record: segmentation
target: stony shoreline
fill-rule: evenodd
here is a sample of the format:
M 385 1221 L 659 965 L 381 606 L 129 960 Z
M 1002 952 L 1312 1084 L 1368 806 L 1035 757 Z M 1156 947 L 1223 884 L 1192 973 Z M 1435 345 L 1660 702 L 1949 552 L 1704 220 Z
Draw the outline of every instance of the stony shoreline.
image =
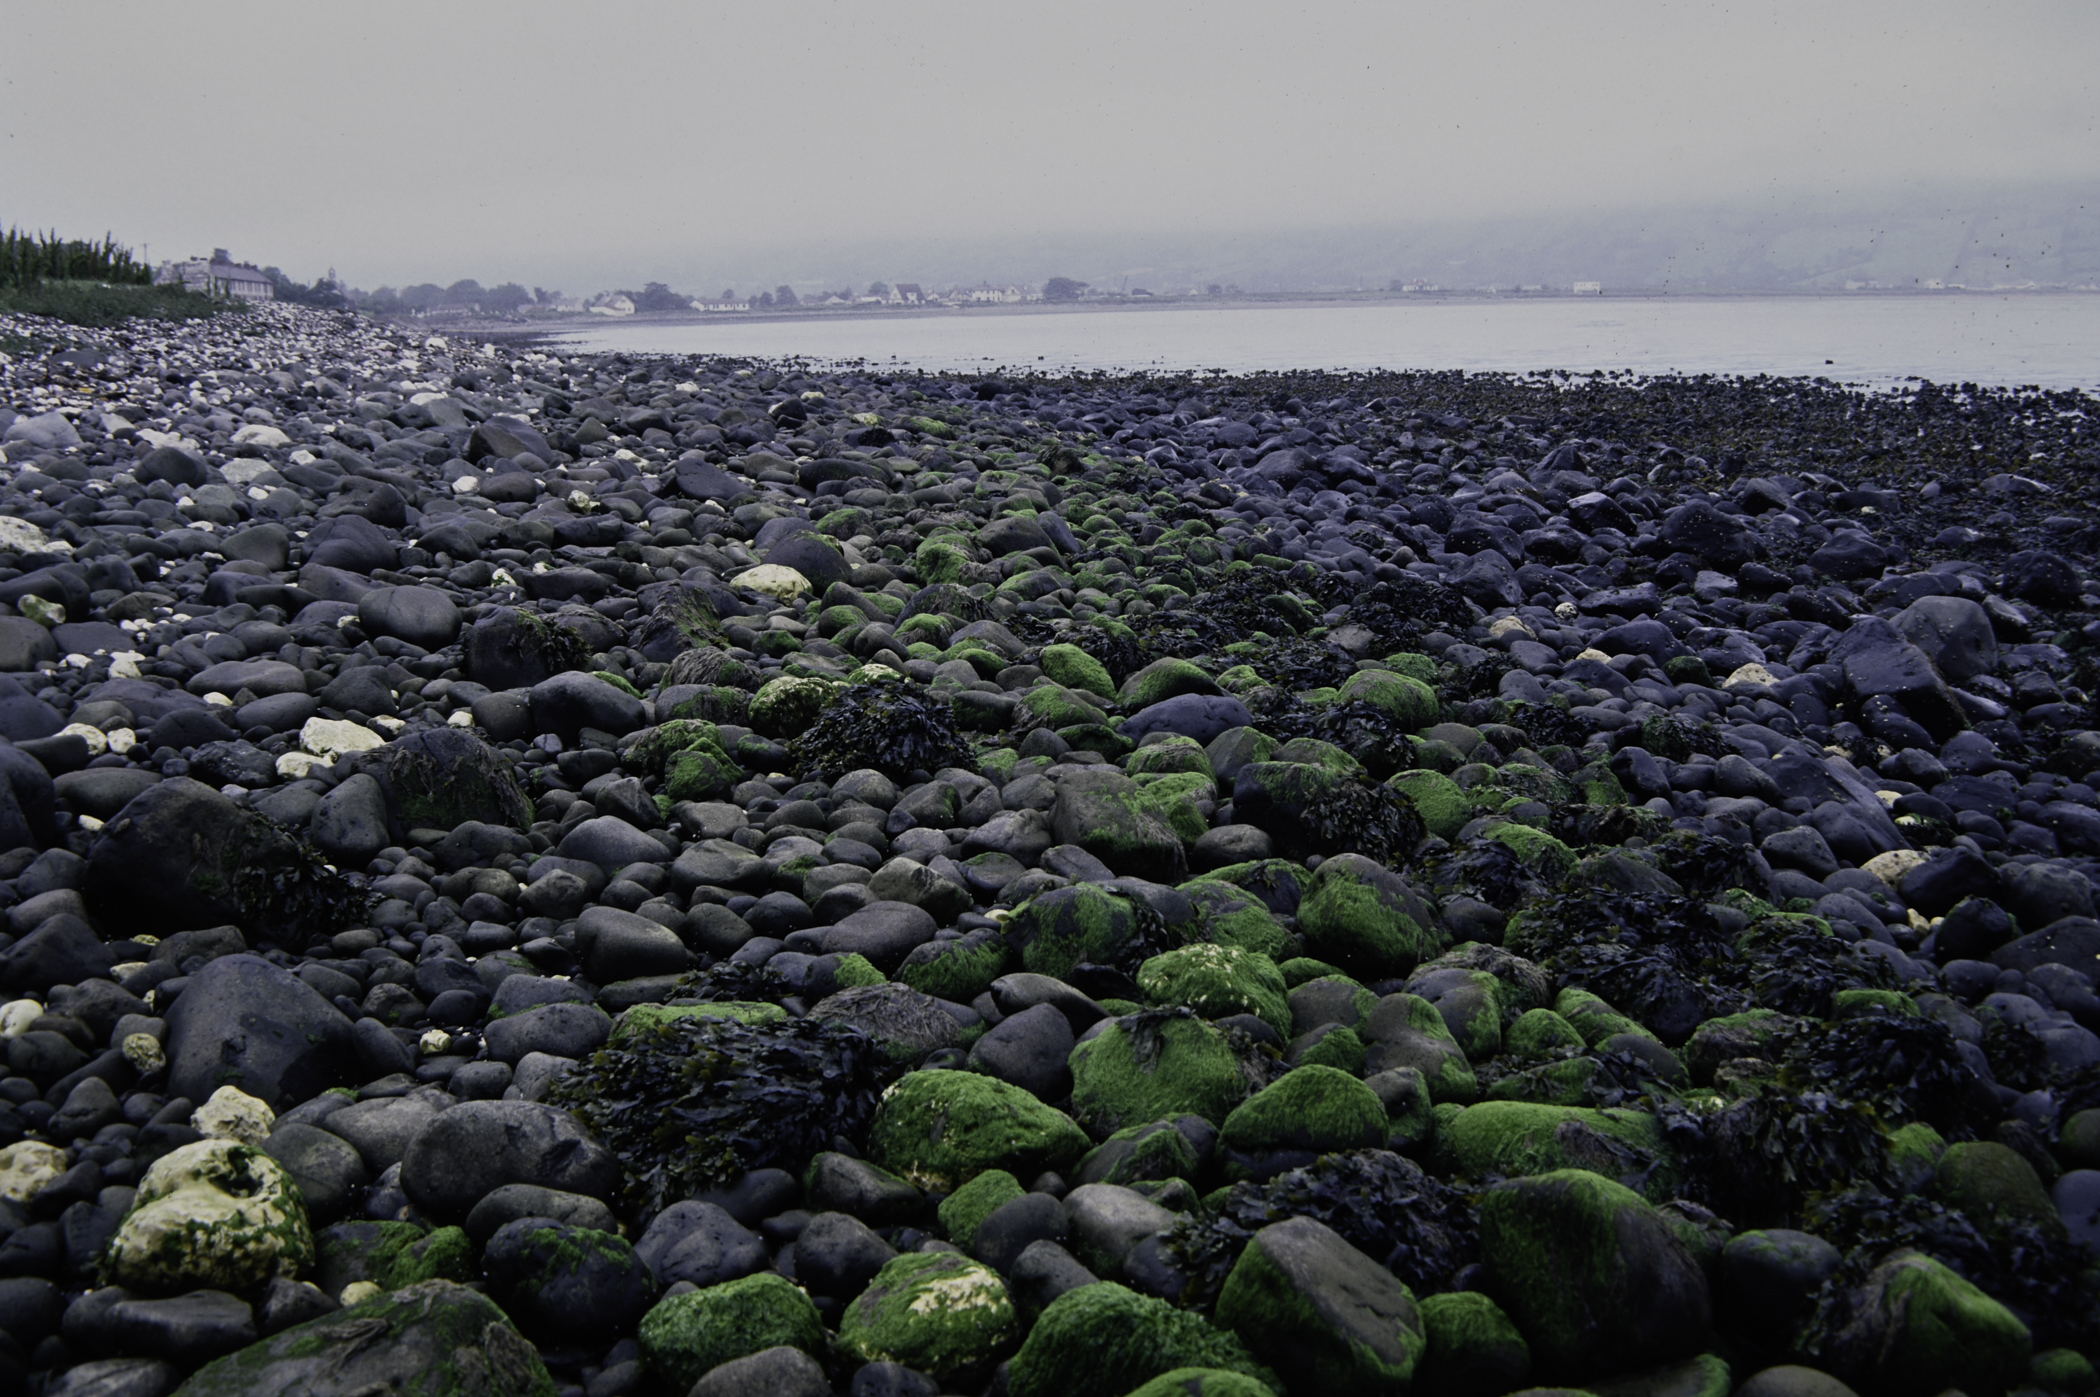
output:
M 2092 1391 L 2100 1349 L 2100 741 L 2093 400 L 2075 394 L 1944 386 L 1873 395 L 1806 380 L 1464 374 L 992 377 L 568 353 L 560 343 L 486 345 L 277 306 L 190 325 L 65 333 L 73 348 L 0 362 L 0 1041 L 0 1394 L 464 1393 L 1229 1396 L 1302 1392 L 1780 1394 Z

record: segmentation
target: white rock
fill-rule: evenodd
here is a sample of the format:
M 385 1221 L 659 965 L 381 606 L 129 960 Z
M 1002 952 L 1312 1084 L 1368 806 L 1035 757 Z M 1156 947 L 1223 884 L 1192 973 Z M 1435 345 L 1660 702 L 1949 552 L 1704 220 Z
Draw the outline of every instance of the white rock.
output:
M 11 1001 L 0 1007 L 0 1041 L 10 1040 L 27 1031 L 30 1024 L 44 1013 L 44 1006 L 38 1001 L 26 998 Z
M 0 548 L 16 552 L 47 551 L 49 545 L 42 530 L 25 520 L 0 515 Z
M 69 1168 L 65 1151 L 48 1144 L 31 1141 L 22 1141 L 0 1150 L 0 1197 L 12 1202 L 27 1203 Z
M 208 1100 L 193 1112 L 191 1125 L 208 1139 L 223 1139 L 258 1147 L 268 1137 L 275 1122 L 275 1115 L 267 1103 L 230 1085 L 219 1087 Z
M 141 1032 L 128 1035 L 121 1044 L 121 1049 L 127 1061 L 143 1076 L 164 1069 L 166 1065 L 165 1051 L 159 1041 L 150 1034 Z
M 293 1277 L 313 1262 L 314 1243 L 301 1196 L 289 1174 L 269 1156 L 228 1139 L 204 1139 L 185 1145 L 156 1161 L 141 1180 L 133 1207 L 107 1246 L 104 1263 L 118 1284 L 155 1291 L 182 1291 L 204 1288 L 243 1291 L 277 1275 Z
M 72 723 L 61 729 L 60 735 L 74 735 L 82 737 L 87 743 L 91 755 L 100 755 L 109 750 L 109 738 L 101 730 L 85 723 Z
M 264 473 L 270 472 L 273 468 L 268 462 L 252 458 L 239 458 L 225 463 L 220 469 L 228 483 L 237 487 L 248 485 Z
M 271 449 L 287 447 L 292 443 L 290 437 L 277 427 L 256 423 L 251 423 L 236 430 L 232 441 L 237 445 L 253 445 Z
M 288 780 L 301 780 L 311 775 L 317 770 L 324 770 L 333 767 L 332 759 L 298 751 L 279 754 L 274 764 L 277 775 Z
M 1864 870 L 1874 875 L 1892 888 L 1896 887 L 1908 872 L 1927 861 L 1927 854 L 1913 849 L 1892 850 L 1875 856 L 1862 865 Z
M 797 570 L 779 565 L 763 564 L 737 575 L 732 579 L 733 583 L 785 601 L 791 601 L 808 594 L 813 590 L 807 578 Z
M 1724 690 L 1738 686 L 1754 686 L 1771 687 L 1780 681 L 1762 664 L 1751 662 L 1738 667 L 1723 682 L 1721 686 Z
M 370 729 L 352 721 L 315 717 L 307 720 L 300 730 L 300 749 L 307 754 L 332 760 L 347 753 L 372 750 L 385 745 L 385 739 Z

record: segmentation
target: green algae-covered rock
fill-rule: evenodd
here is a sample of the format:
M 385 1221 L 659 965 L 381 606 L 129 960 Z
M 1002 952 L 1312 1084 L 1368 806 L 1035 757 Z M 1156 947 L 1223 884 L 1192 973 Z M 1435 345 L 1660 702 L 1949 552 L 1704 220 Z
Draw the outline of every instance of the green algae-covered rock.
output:
M 1940 1197 L 1982 1226 L 2029 1225 L 2062 1235 L 2062 1219 L 2032 1164 L 2008 1146 L 1991 1140 L 1948 1144 L 1935 1171 Z
M 1275 755 L 1275 761 L 1316 766 L 1331 772 L 1349 774 L 1361 772 L 1364 766 L 1350 752 L 1326 740 L 1310 737 L 1298 737 L 1284 744 Z
M 1714 1017 L 1703 1022 L 1686 1043 L 1684 1055 L 1691 1080 L 1702 1085 L 1711 1083 L 1720 1064 L 1734 1059 L 1762 1057 L 1770 1040 L 1797 1021 L 1770 1009 L 1754 1009 L 1739 1013 Z
M 1570 1168 L 1588 1168 L 1608 1177 L 1643 1174 L 1650 1162 L 1660 1160 L 1663 1166 L 1648 1176 L 1647 1189 L 1654 1196 L 1667 1197 L 1676 1177 L 1671 1158 L 1655 1117 L 1626 1107 L 1598 1109 L 1516 1101 L 1493 1101 L 1471 1106 L 1442 1124 L 1437 1134 L 1437 1155 L 1441 1169 L 1473 1177 L 1529 1175 Z
M 1573 869 L 1578 861 L 1574 852 L 1555 836 L 1543 830 L 1516 823 L 1494 825 L 1485 836 L 1507 846 L 1527 868 L 1547 879 L 1555 879 Z
M 1588 991 L 1571 987 L 1561 990 L 1553 1005 L 1554 1010 L 1580 1034 L 1587 1046 L 1595 1047 L 1624 1032 L 1652 1039 L 1655 1035 L 1639 1022 L 1618 1012 L 1600 997 Z
M 750 726 L 765 736 L 779 738 L 794 736 L 807 729 L 819 713 L 845 686 L 836 681 L 812 677 L 782 677 L 768 681 L 752 696 L 749 712 Z
M 1205 940 L 1274 958 L 1290 945 L 1290 936 L 1265 903 L 1251 892 L 1215 878 L 1207 877 L 1184 882 L 1179 889 L 1195 905 Z
M 1918 1253 L 1902 1253 L 1881 1264 L 1860 1287 L 1847 1322 L 1825 1342 L 1824 1353 L 1833 1370 L 1859 1390 L 1895 1397 L 1927 1397 L 1952 1388 L 1972 1393 L 1998 1393 L 2015 1386 L 2027 1375 L 2033 1342 L 2029 1329 L 2010 1311 L 1938 1260 Z
M 1447 841 L 1454 838 L 1475 813 L 1475 804 L 1467 792 L 1447 776 L 1431 770 L 1411 770 L 1398 773 L 1389 779 L 1387 784 L 1412 800 L 1429 833 Z
M 1325 1024 L 1293 1041 L 1288 1047 L 1285 1058 L 1289 1066 L 1323 1065 L 1338 1069 L 1353 1077 L 1363 1077 L 1367 1059 L 1366 1048 L 1356 1030 L 1343 1024 Z
M 1117 872 L 1173 885 L 1182 881 L 1187 870 L 1184 839 L 1145 788 L 1112 768 L 1083 768 L 1060 779 L 1050 816 L 1053 834 L 1059 843 L 1077 845 Z
M 228 1140 L 205 1139 L 182 1146 L 154 1162 L 141 1181 L 131 1206 L 103 1255 L 104 1271 L 116 1282 L 139 1290 L 166 1292 L 203 1288 L 239 1291 L 277 1276 L 294 1277 L 315 1259 L 314 1243 L 300 1190 L 286 1170 L 260 1150 Z
M 1510 1317 L 1486 1294 L 1475 1291 L 1459 1291 L 1424 1297 L 1417 1302 L 1427 1340 L 1426 1352 L 1415 1373 L 1418 1390 L 1451 1397 L 1495 1397 L 1527 1387 L 1531 1378 L 1530 1348 Z
M 1567 1020 L 1553 1010 L 1540 1008 L 1527 1011 L 1516 1019 L 1504 1033 L 1504 1051 L 1518 1057 L 1538 1057 L 1551 1055 L 1566 1049 L 1579 1050 L 1586 1046 L 1583 1037 Z
M 1143 775 L 1198 775 L 1214 780 L 1213 768 L 1202 746 L 1192 739 L 1176 734 L 1154 734 L 1125 760 L 1124 770 L 1134 778 Z
M 1186 1367 L 1172 1370 L 1152 1379 L 1129 1393 L 1126 1397 L 1273 1397 L 1272 1390 L 1262 1382 L 1245 1374 L 1214 1368 Z
M 936 536 L 920 543 L 914 551 L 912 567 L 920 582 L 925 584 L 956 583 L 963 577 L 972 560 L 957 538 Z
M 1234 1180 L 1270 1176 L 1285 1169 L 1312 1162 L 1323 1154 L 1384 1147 L 1388 1131 L 1387 1110 L 1378 1095 L 1360 1079 L 1332 1066 L 1306 1065 L 1295 1068 L 1236 1107 L 1221 1126 L 1218 1144 L 1225 1153 L 1227 1178 Z
M 1013 1174 L 1001 1169 L 989 1169 L 977 1175 L 943 1200 L 938 1207 L 938 1218 L 949 1241 L 966 1252 L 974 1252 L 977 1227 L 998 1207 L 1024 1195 L 1025 1190 Z
M 1199 1117 L 1185 1116 L 1175 1120 L 1162 1120 L 1122 1128 L 1082 1158 L 1079 1166 L 1078 1183 L 1106 1183 L 1127 1186 L 1140 1182 L 1170 1179 L 1195 1179 L 1209 1160 L 1217 1130 Z
M 557 1390 L 537 1351 L 488 1297 L 458 1284 L 438 1279 L 413 1285 L 303 1323 L 204 1366 L 177 1390 L 179 1397 L 256 1397 L 260 1394 L 298 1394 L 302 1397 L 364 1397 L 376 1393 L 458 1394 L 464 1397 L 553 1397 Z
M 1023 1088 L 977 1073 L 951 1070 L 920 1070 L 908 1074 L 886 1090 L 870 1128 L 869 1142 L 874 1161 L 920 1187 L 950 1191 L 987 1169 L 999 1168 L 1030 1179 L 1046 1170 L 1067 1171 L 1089 1147 L 1086 1135 L 1070 1117 L 1044 1104 Z
M 1479 1097 L 1478 1076 L 1435 1005 L 1420 996 L 1402 992 L 1379 999 L 1368 1014 L 1359 1033 L 1367 1045 L 1366 1070 L 1372 1074 L 1405 1067 L 1419 1070 L 1437 1102 L 1469 1103 Z
M 1217 792 L 1214 780 L 1204 771 L 1140 773 L 1134 776 L 1139 807 L 1167 826 L 1186 844 L 1193 844 L 1210 829 L 1207 807 L 1216 800 Z M 1200 749 L 1190 749 L 1201 759 Z
M 857 953 L 850 953 L 841 957 L 834 969 L 834 982 L 839 989 L 857 988 L 888 983 L 887 977 L 864 956 Z
M 1011 943 L 999 929 L 979 928 L 955 939 L 930 941 L 913 949 L 896 972 L 895 979 L 922 993 L 955 1003 L 967 1004 L 990 988 L 992 982 L 1008 971 Z
M 1439 706 L 1435 691 L 1420 679 L 1394 672 L 1371 669 L 1357 671 L 1340 687 L 1339 702 L 1366 702 L 1389 715 L 1398 726 L 1411 730 L 1423 728 L 1437 721 Z
M 723 1363 L 778 1346 L 792 1346 L 820 1358 L 827 1352 L 824 1327 L 813 1302 L 799 1286 L 774 1272 L 763 1272 L 661 1300 L 640 1321 L 638 1335 L 645 1363 L 676 1391 L 688 1390 L 705 1372 Z
M 1003 925 L 1004 935 L 1027 971 L 1066 980 L 1080 963 L 1114 964 L 1125 960 L 1136 945 L 1139 932 L 1138 908 L 1130 899 L 1091 883 L 1079 883 L 1038 896 L 1016 908 Z
M 1109 700 L 1115 698 L 1115 688 L 1108 670 L 1097 660 L 1080 647 L 1069 644 L 1054 644 L 1041 648 L 1038 663 L 1047 677 L 1068 689 L 1084 690 Z
M 389 1291 L 434 1279 L 464 1282 L 478 1278 L 478 1267 L 471 1242 L 459 1226 L 429 1230 L 416 1223 L 401 1221 L 351 1221 L 334 1225 L 317 1235 L 316 1263 L 310 1279 L 331 1295 L 339 1296 L 348 1285 L 364 1280 Z
M 1542 1368 L 1572 1378 L 1646 1367 L 1698 1353 L 1712 1321 L 1707 1281 L 1695 1257 L 1662 1215 L 1631 1190 L 1584 1169 L 1566 1169 L 1508 1181 L 1487 1192 L 1480 1205 L 1481 1254 L 1492 1292 L 1518 1324 Z
M 1133 712 L 1164 700 L 1186 694 L 1215 695 L 1221 692 L 1218 682 L 1199 667 L 1186 659 L 1171 657 L 1155 661 L 1130 674 L 1116 694 L 1126 711 Z
M 1154 1013 L 1122 1017 L 1092 1039 L 1077 1044 L 1070 1058 L 1074 1081 L 1072 1112 L 1094 1138 L 1102 1139 L 1127 1126 L 1190 1113 L 1218 1125 L 1247 1094 L 1248 1086 L 1235 1053 L 1220 1031 L 1194 1014 Z
M 1297 1216 L 1263 1228 L 1250 1239 L 1223 1286 L 1216 1304 L 1217 1321 L 1238 1334 L 1258 1358 L 1290 1376 L 1291 1387 L 1351 1397 L 1375 1397 L 1407 1388 L 1427 1343 L 1413 1297 L 1407 1286 L 1320 1221 Z
M 784 1022 L 789 1016 L 781 1006 L 767 1002 L 711 1001 L 706 1003 L 636 1005 L 622 1012 L 614 1022 L 608 1042 L 617 1042 L 666 1023 L 691 1018 L 709 1018 L 727 1020 L 754 1026 Z
M 896 1362 L 934 1377 L 947 1387 L 989 1370 L 1020 1337 L 1020 1322 L 1004 1283 L 993 1269 L 959 1254 L 935 1252 L 904 1254 L 886 1263 L 869 1284 L 845 1309 L 838 1328 L 840 1347 L 864 1363 Z
M 1196 943 L 1153 956 L 1140 965 L 1135 981 L 1153 1002 L 1162 1005 L 1185 1005 L 1204 1018 L 1217 1019 L 1244 1012 L 1255 1014 L 1284 1036 L 1290 1033 L 1292 1020 L 1281 973 L 1267 956 L 1225 945 Z
M 1272 1393 L 1283 1391 L 1274 1376 L 1258 1365 L 1239 1338 L 1212 1325 L 1202 1317 L 1109 1281 L 1070 1290 L 1046 1307 L 1009 1366 L 1008 1391 L 1011 1397 L 1120 1397 L 1153 1378 L 1184 1367 L 1212 1368 L 1241 1374 L 1262 1382 Z
M 1423 959 L 1437 954 L 1443 947 L 1442 936 L 1430 911 L 1402 878 L 1372 860 L 1357 854 L 1340 854 L 1321 862 L 1296 912 L 1308 954 L 1368 978 L 1404 975 Z

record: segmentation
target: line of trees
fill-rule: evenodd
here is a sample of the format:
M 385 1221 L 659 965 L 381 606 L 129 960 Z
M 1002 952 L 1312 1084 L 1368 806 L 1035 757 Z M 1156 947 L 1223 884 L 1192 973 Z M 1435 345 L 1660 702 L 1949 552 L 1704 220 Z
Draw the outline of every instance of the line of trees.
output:
M 100 242 L 62 239 L 55 233 L 26 232 L 11 226 L 0 237 L 0 289 L 31 287 L 45 280 L 101 282 L 134 285 L 151 284 L 153 269 L 116 243 L 110 233 Z

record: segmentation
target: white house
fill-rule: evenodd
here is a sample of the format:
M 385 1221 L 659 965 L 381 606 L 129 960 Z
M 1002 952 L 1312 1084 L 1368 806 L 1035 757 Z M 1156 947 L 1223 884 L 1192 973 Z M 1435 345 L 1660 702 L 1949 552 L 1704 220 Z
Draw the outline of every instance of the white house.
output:
M 181 283 L 190 290 L 204 294 L 230 297 L 250 301 L 269 301 L 274 299 L 274 287 L 269 278 L 252 264 L 234 263 L 226 249 L 215 249 L 210 258 L 195 258 L 180 262 L 163 262 L 154 279 L 161 284 Z
M 628 296 L 618 293 L 607 293 L 593 298 L 586 307 L 589 312 L 609 316 L 629 316 L 636 313 L 635 303 Z
M 748 312 L 751 304 L 745 300 L 712 300 L 695 298 L 690 303 L 692 309 L 706 313 Z
M 1598 281 L 1576 281 L 1572 288 L 1573 294 L 1580 295 L 1602 295 L 1602 284 Z

